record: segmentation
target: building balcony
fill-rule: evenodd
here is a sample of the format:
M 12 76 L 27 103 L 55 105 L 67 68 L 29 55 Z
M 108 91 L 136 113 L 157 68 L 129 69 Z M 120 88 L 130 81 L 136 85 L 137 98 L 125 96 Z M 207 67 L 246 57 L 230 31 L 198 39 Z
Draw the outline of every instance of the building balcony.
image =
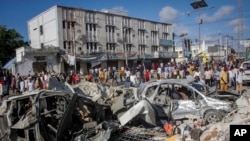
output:
M 61 50 L 60 49 L 59 47 L 48 46 L 45 46 L 45 47 L 37 49 L 38 48 L 25 47 L 24 49 L 25 53 L 29 54 L 38 53 L 57 53 Z

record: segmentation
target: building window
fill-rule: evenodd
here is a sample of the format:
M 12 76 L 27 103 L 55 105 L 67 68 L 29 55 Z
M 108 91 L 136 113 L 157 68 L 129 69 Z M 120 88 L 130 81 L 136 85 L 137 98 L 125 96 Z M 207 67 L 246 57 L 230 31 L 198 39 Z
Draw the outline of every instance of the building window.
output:
M 146 45 L 139 45 L 138 51 L 140 55 L 145 54 Z
M 66 21 L 63 21 L 63 29 L 65 29 L 66 25 Z
M 67 45 L 67 41 L 64 41 L 63 44 L 64 49 L 66 49 Z
M 157 52 L 158 50 L 158 46 L 151 46 L 151 52 Z
M 89 53 L 98 52 L 97 47 L 97 43 L 95 42 L 89 42 L 85 45 L 87 45 L 87 53 Z
M 107 43 L 106 46 L 106 51 L 109 52 L 115 53 L 115 43 Z
M 124 52 L 131 52 L 132 48 L 132 44 L 123 44 L 123 48 Z
M 145 45 L 146 43 L 146 38 L 145 40 L 146 35 L 146 31 L 141 29 L 138 29 L 138 38 L 139 44 L 141 44 Z
M 162 24 L 162 30 L 164 33 L 168 33 L 168 25 L 164 24 Z
M 167 39 L 169 34 L 164 32 L 163 34 L 162 32 L 162 39 Z
M 106 25 L 114 25 L 114 16 L 110 14 L 107 14 L 105 18 L 105 21 Z
M 40 35 L 43 35 L 43 26 L 41 24 L 39 29 L 40 31 Z
M 115 27 L 114 26 L 106 25 L 106 32 L 110 33 L 114 33 Z
M 138 21 L 138 25 L 139 29 L 145 29 L 145 25 L 144 21 Z
M 130 19 L 125 17 L 123 17 L 123 24 L 122 22 L 123 27 L 130 27 Z
M 152 23 L 151 26 L 151 30 L 154 31 L 158 31 L 158 27 L 156 23 Z
M 41 43 L 41 48 L 44 48 L 44 43 Z
M 96 31 L 96 24 L 90 23 L 86 23 L 86 31 Z
M 93 12 L 86 12 L 85 15 L 85 22 L 88 23 L 96 23 L 96 14 Z

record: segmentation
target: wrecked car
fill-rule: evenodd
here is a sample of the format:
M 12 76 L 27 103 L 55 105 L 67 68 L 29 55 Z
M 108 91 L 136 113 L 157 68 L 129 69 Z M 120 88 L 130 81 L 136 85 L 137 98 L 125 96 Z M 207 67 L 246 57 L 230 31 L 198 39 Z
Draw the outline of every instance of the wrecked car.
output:
M 83 82 L 73 86 L 73 90 L 80 95 L 85 97 L 95 102 L 103 105 L 110 106 L 113 114 L 117 117 L 119 121 L 122 126 L 129 124 L 129 122 L 133 120 L 144 125 L 149 127 L 156 126 L 156 123 L 155 112 L 151 104 L 148 100 L 143 100 L 139 101 L 139 100 L 136 94 L 137 94 L 137 88 L 132 88 L 134 87 L 128 88 L 120 87 L 114 86 L 116 87 L 111 87 L 103 84 L 88 82 Z
M 100 104 L 100 102 L 109 103 L 113 100 L 111 94 L 106 101 L 94 101 L 85 95 L 74 93 L 74 89 L 65 89 L 69 86 L 61 84 L 56 84 L 58 81 L 50 81 L 57 85 L 51 85 L 49 90 L 37 90 L 32 92 L 28 92 L 21 95 L 12 95 L 4 97 L 0 109 L 0 140 L 39 141 L 55 141 L 74 140 L 83 141 L 88 140 L 95 141 L 112 140 L 119 141 L 132 139 L 136 141 L 155 140 L 165 140 L 166 136 L 164 132 L 156 130 L 153 127 L 148 129 L 130 126 L 126 125 L 130 125 L 139 120 L 148 122 L 148 124 L 153 125 L 156 121 L 154 117 L 150 117 L 147 115 L 154 111 L 150 104 L 147 100 L 143 100 L 137 103 L 138 105 L 128 109 L 128 113 L 126 111 L 113 113 L 114 109 L 108 104 Z M 133 109 L 138 112 L 133 114 L 133 117 L 128 114 L 133 113 Z M 143 109 L 146 105 L 147 109 Z M 128 119 L 125 117 L 131 117 Z
M 225 113 L 229 113 L 235 106 L 234 102 L 239 96 L 224 92 L 216 91 L 205 85 L 186 79 L 166 79 L 168 80 L 152 81 L 148 82 L 142 92 L 138 94 L 141 99 L 147 99 L 154 104 L 154 108 L 157 114 L 160 119 L 169 120 L 176 120 L 198 118 L 205 118 L 208 123 L 213 123 L 221 121 Z
M 114 126 L 118 127 L 114 121 L 111 125 L 107 123 L 112 120 L 112 114 L 110 108 L 102 105 L 99 105 L 88 99 L 75 94 L 71 94 L 58 91 L 41 90 L 34 92 L 28 94 L 22 95 L 11 96 L 3 100 L 2 104 L 0 108 L 0 134 L 2 140 L 52 140 L 72 140 L 75 138 L 88 138 L 95 137 L 99 130 L 106 131 L 101 126 L 105 120 L 105 126 Z M 108 127 L 105 128 L 109 129 Z

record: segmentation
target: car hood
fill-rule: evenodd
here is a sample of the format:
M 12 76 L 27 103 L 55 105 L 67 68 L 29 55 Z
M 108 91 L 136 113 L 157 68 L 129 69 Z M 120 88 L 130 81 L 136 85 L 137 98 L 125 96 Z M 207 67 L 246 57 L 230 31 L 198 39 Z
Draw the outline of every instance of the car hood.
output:
M 210 106 L 214 108 L 214 109 L 221 110 L 228 112 L 230 112 L 232 110 L 233 104 L 234 103 L 230 102 L 214 98 L 210 97 L 208 97 L 207 96 L 206 101 L 209 107 Z

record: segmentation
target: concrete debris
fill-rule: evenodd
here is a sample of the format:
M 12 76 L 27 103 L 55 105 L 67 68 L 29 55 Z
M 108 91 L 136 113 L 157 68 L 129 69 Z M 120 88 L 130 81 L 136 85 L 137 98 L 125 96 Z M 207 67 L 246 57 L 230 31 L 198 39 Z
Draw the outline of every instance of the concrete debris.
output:
M 181 119 L 173 117 L 177 110 L 179 115 L 187 113 L 180 112 L 190 108 L 193 113 L 192 108 L 198 109 L 194 106 L 201 106 L 206 101 L 184 100 L 172 100 L 171 97 L 163 94 L 171 94 L 171 91 L 166 91 L 166 89 L 154 88 L 151 93 L 143 92 L 148 95 L 144 97 L 138 94 L 138 89 L 134 87 L 127 88 L 83 81 L 73 86 L 66 83 L 59 82 L 54 78 L 50 83 L 49 89 L 45 90 L 40 90 L 21 95 L 14 95 L 4 98 L 0 107 L 0 140 L 25 140 L 29 141 L 34 140 L 75 140 L 82 141 L 86 140 L 101 141 L 123 141 L 127 140 L 140 141 L 154 140 L 157 141 L 192 141 L 196 140 L 209 141 L 229 141 L 229 126 L 232 124 L 250 124 L 250 95 L 245 94 L 238 98 L 231 107 L 220 101 L 216 101 L 217 96 L 221 100 L 227 97 L 227 101 L 231 99 L 230 104 L 236 97 L 232 98 L 229 94 L 214 95 L 213 99 L 209 97 L 207 98 L 211 105 L 215 104 L 222 103 L 223 108 L 232 109 L 230 113 L 218 113 L 219 111 L 214 111 L 216 107 L 211 109 L 207 106 L 202 106 L 209 109 L 196 114 L 192 114 Z M 216 123 L 210 122 L 208 118 L 216 118 L 215 115 L 225 115 L 221 121 Z

